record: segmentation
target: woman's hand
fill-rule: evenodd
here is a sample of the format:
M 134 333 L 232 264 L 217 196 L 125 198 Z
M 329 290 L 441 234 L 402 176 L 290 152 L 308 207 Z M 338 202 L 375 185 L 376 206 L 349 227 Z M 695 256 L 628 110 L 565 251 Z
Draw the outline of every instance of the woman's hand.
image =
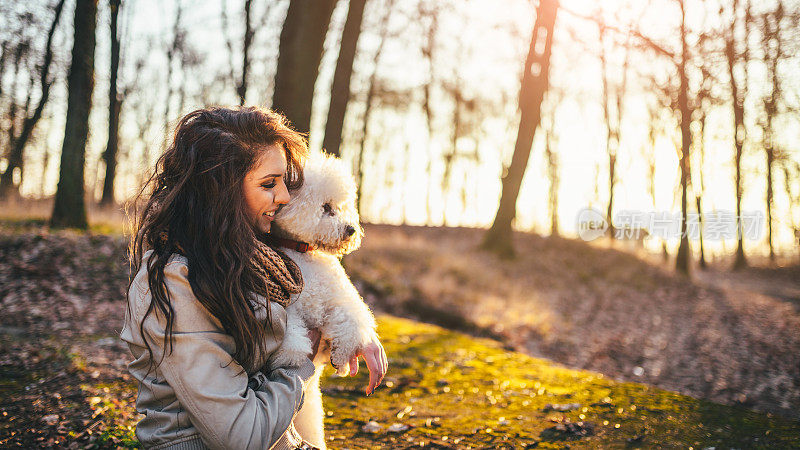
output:
M 370 377 L 369 384 L 365 391 L 366 395 L 371 395 L 375 389 L 381 382 L 388 369 L 388 360 L 385 351 L 380 342 L 377 335 L 373 335 L 372 340 L 359 348 L 349 362 L 350 377 L 358 374 L 358 365 L 359 367 L 358 356 L 363 357 L 370 373 Z
M 308 330 L 307 336 L 311 340 L 312 346 L 312 353 L 309 358 L 313 361 L 315 358 L 319 349 L 321 338 L 321 330 L 314 328 Z

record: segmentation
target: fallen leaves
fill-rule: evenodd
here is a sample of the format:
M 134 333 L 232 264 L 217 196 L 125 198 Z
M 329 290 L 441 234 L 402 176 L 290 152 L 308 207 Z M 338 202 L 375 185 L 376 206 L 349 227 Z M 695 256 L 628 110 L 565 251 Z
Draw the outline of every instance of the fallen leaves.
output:
M 42 417 L 42 421 L 46 424 L 50 426 L 53 426 L 57 424 L 59 419 L 59 415 L 57 414 L 51 414 Z
M 521 233 L 514 235 L 519 257 L 512 262 L 493 259 L 474 245 L 482 239 L 482 230 L 369 225 L 362 248 L 346 259 L 347 270 L 369 302 L 389 312 L 480 335 L 490 335 L 517 350 L 573 367 L 600 372 L 617 379 L 641 382 L 722 403 L 736 404 L 795 417 L 800 409 L 800 311 L 795 301 L 800 290 L 800 266 L 753 269 L 735 274 L 709 269 L 690 282 L 643 258 L 613 249 L 602 248 L 575 241 Z M 488 407 L 498 399 L 486 397 Z M 443 378 L 439 387 L 447 387 Z
M 582 421 L 574 422 L 567 418 L 562 417 L 555 419 L 550 419 L 558 424 L 554 426 L 546 429 L 540 434 L 541 439 L 552 440 L 570 440 L 592 435 L 594 434 L 595 426 L 593 423 L 585 422 Z
M 551 404 L 547 403 L 543 409 L 544 412 L 553 411 L 567 411 L 581 408 L 581 404 L 577 403 L 555 404 Z

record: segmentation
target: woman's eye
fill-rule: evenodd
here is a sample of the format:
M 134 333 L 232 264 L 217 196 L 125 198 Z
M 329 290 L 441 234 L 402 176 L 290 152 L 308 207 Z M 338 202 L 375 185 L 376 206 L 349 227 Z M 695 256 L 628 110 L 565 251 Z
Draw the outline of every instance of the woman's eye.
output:
M 266 183 L 262 184 L 261 187 L 266 189 L 270 189 L 275 187 L 276 183 L 273 181 L 274 182 Z

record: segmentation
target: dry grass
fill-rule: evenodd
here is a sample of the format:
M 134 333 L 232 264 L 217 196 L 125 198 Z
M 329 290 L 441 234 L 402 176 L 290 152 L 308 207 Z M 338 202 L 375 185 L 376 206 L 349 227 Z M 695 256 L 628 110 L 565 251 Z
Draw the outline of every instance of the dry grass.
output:
M 37 225 L 47 224 L 51 216 L 53 208 L 53 198 L 31 199 L 11 198 L 0 202 L 0 217 L 6 224 L 15 223 L 22 225 L 29 223 Z M 94 231 L 109 234 L 123 234 L 128 223 L 123 206 L 117 205 L 110 207 L 102 207 L 93 202 L 86 201 L 87 213 L 90 226 Z
M 344 261 L 351 275 L 363 283 L 369 299 L 388 311 L 496 337 L 512 347 L 577 368 L 593 370 L 621 379 L 645 382 L 698 397 L 796 416 L 800 401 L 800 316 L 796 302 L 739 286 L 727 288 L 717 283 L 719 271 L 711 271 L 697 281 L 673 273 L 669 268 L 622 251 L 578 241 L 524 234 L 514 236 L 519 258 L 508 262 L 477 249 L 483 230 L 415 227 L 369 226 L 362 248 Z M 797 278 L 779 277 L 790 292 L 800 286 Z M 791 269 L 747 271 L 750 276 L 759 277 Z

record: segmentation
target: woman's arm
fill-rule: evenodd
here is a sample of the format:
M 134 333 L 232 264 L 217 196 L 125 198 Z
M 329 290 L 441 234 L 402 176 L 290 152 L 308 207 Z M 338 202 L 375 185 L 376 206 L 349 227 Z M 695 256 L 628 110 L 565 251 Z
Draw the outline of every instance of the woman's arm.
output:
M 165 270 L 165 280 L 172 304 L 176 312 L 171 352 L 163 352 L 164 320 L 154 310 L 144 322 L 144 337 L 153 349 L 156 363 L 163 357 L 159 369 L 206 445 L 211 448 L 242 449 L 269 447 L 284 435 L 302 402 L 304 383 L 313 375 L 314 367 L 310 359 L 295 367 L 282 367 L 260 376 L 255 386 L 248 387 L 248 374 L 231 356 L 234 350 L 233 338 L 224 333 L 220 324 L 197 300 L 187 280 L 188 268 L 184 263 L 170 263 Z

